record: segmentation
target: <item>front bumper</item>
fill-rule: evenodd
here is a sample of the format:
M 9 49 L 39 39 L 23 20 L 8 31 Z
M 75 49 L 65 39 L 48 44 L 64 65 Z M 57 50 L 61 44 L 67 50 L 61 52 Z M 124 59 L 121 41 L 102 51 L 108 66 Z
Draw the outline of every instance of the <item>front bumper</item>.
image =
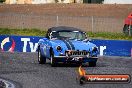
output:
M 54 59 L 56 59 L 58 63 L 59 62 L 80 62 L 84 63 L 89 62 L 96 62 L 98 58 L 99 57 L 89 57 L 83 56 L 85 57 L 79 56 L 76 57 L 72 56 L 69 57 L 65 56 L 54 56 Z

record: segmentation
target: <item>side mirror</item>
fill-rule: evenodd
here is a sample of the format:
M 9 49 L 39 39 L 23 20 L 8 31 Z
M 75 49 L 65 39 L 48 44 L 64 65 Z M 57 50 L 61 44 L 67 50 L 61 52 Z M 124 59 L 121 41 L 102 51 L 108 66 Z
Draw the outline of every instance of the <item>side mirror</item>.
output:
M 91 40 L 93 39 L 88 39 L 89 42 L 93 41 Z
M 83 41 L 85 42 L 89 42 L 87 41 L 91 42 L 92 40 L 93 39 L 88 39 L 88 38 Z

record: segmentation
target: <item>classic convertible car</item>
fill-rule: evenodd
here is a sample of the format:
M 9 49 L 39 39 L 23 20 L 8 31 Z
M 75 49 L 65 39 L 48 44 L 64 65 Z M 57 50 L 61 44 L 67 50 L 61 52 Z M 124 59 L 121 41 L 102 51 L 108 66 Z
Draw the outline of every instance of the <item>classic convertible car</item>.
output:
M 86 37 L 86 33 L 76 28 L 70 27 L 61 26 L 57 27 L 53 27 L 49 29 L 48 30 L 46 35 L 47 36 L 39 40 L 38 45 L 38 50 L 37 48 L 38 56 L 38 60 L 39 64 L 45 64 L 47 59 L 49 59 L 52 67 L 59 63 L 71 63 L 80 64 L 84 63 L 89 62 L 89 66 L 96 66 L 97 59 L 98 59 L 97 55 L 98 53 L 98 49 L 96 45 L 90 42 L 87 36 Z

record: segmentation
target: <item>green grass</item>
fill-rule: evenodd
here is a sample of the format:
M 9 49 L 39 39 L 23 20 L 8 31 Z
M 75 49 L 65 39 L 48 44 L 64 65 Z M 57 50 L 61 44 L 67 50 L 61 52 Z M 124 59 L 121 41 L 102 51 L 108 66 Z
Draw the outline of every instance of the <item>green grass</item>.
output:
M 126 35 L 122 33 L 118 33 L 104 32 L 96 32 L 98 33 L 87 32 L 87 35 L 90 35 L 88 36 L 92 38 L 103 39 L 109 39 L 116 40 L 114 39 L 121 40 L 132 40 L 132 36 L 126 36 Z
M 14 29 L 4 28 L 0 28 L 0 35 L 14 35 L 29 36 L 45 36 L 46 32 L 47 31 L 43 31 L 38 29 Z M 90 38 L 101 39 L 111 39 L 115 40 L 113 39 L 122 40 L 132 40 L 132 36 L 130 37 L 131 36 L 127 36 L 122 33 L 117 33 L 103 32 L 91 33 L 93 32 L 87 32 L 87 36 L 88 34 Z
M 0 28 L 0 35 L 5 35 L 3 34 L 10 35 L 15 35 L 28 36 L 44 36 L 46 33 L 46 31 L 42 31 L 38 29 L 12 29 L 4 28 Z

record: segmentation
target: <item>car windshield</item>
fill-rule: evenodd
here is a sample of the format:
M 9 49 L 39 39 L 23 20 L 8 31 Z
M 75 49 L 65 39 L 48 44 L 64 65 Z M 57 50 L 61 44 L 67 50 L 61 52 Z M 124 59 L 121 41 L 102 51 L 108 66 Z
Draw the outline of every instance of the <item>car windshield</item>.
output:
M 65 39 L 69 38 L 67 39 L 73 39 L 82 40 L 86 39 L 86 36 L 84 32 L 74 31 L 62 31 L 58 32 L 54 31 L 51 33 L 51 38 L 64 38 L 62 39 L 67 38 Z

